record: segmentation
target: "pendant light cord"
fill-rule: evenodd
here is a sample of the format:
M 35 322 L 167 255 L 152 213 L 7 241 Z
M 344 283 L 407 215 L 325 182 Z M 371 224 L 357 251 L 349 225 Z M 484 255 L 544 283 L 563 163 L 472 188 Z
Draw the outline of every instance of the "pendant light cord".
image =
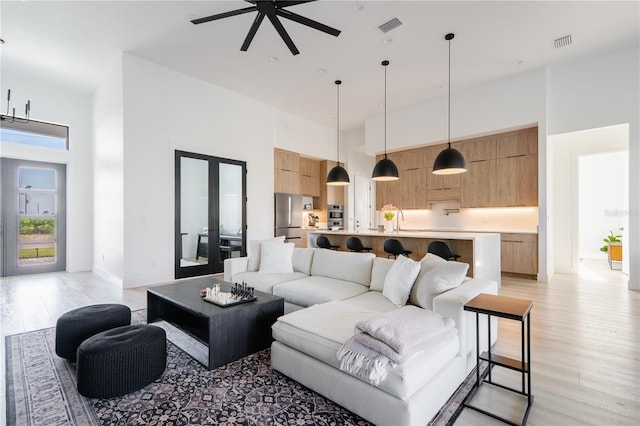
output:
M 339 150 L 340 150 L 339 146 L 340 136 L 339 137 L 340 131 L 340 101 L 339 103 L 340 97 L 340 90 L 339 90 L 341 82 L 342 81 L 338 80 L 335 83 L 337 87 L 337 158 L 336 165 L 339 166 Z
M 448 70 L 448 148 L 451 148 L 451 140 L 450 136 L 451 132 L 451 40 L 454 36 L 454 34 L 447 34 L 446 38 L 448 41 L 449 47 Z
M 384 87 L 384 157 L 386 160 L 387 156 L 386 150 L 387 144 L 387 67 L 390 61 L 386 60 L 381 63 L 384 67 L 384 78 L 385 82 Z

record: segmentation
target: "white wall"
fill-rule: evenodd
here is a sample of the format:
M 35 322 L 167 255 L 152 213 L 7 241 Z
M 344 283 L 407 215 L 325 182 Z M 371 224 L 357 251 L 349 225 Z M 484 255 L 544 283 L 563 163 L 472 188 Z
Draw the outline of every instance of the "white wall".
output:
M 124 249 L 124 221 L 123 172 L 124 168 L 123 145 L 123 107 L 122 84 L 122 61 L 117 61 L 109 72 L 109 76 L 97 90 L 93 99 L 93 135 L 94 149 L 93 168 L 94 190 L 93 194 L 94 212 L 94 229 L 93 270 L 120 287 L 123 285 L 125 256 Z
M 312 155 L 326 156 L 324 149 L 331 130 L 281 113 L 269 106 L 221 88 L 130 55 L 124 55 L 124 243 L 125 259 L 124 286 L 128 287 L 173 280 L 174 238 L 174 150 L 181 150 L 243 161 L 247 161 L 247 239 L 261 239 L 273 236 L 273 146 Z
M 557 135 L 576 131 L 629 123 L 629 250 L 630 263 L 629 288 L 640 289 L 640 185 L 636 184 L 640 181 L 640 83 L 638 77 L 640 73 L 640 51 L 638 47 L 601 56 L 585 58 L 571 62 L 554 65 L 548 69 L 548 113 L 549 135 Z M 555 176 L 554 182 L 562 182 Z
M 0 152 L 3 157 L 67 164 L 67 271 L 72 272 L 90 270 L 92 266 L 93 229 L 92 176 L 91 94 L 64 85 L 47 76 L 2 58 L 0 99 L 3 99 L 2 107 L 4 112 L 6 105 L 6 91 L 11 88 L 12 104 L 19 112 L 28 99 L 31 100 L 31 118 L 69 126 L 69 151 L 63 151 L 6 143 L 0 144 Z
M 581 259 L 595 259 L 602 260 L 607 258 L 606 254 L 599 250 L 604 244 L 602 240 L 612 232 L 616 235 L 621 235 L 621 229 L 625 224 L 625 217 L 628 213 L 627 199 L 628 189 L 628 151 L 586 155 L 579 157 L 579 249 L 578 254 Z

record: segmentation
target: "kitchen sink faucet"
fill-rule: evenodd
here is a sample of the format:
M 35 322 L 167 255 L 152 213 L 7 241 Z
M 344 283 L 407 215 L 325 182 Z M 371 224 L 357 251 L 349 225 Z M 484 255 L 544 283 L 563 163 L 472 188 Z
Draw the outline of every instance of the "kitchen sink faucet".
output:
M 396 215 L 396 228 L 397 232 L 400 232 L 400 225 L 399 220 L 400 214 L 402 215 L 402 219 L 403 221 L 405 220 L 403 211 L 398 207 L 397 209 L 399 214 Z

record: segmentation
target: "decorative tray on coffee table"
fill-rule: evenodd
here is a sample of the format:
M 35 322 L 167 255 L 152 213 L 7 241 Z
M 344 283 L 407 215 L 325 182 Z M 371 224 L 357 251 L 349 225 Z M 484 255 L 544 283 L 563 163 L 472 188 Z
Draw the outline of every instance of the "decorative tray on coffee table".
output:
M 229 292 L 217 292 L 211 291 L 207 294 L 204 288 L 205 294 L 201 293 L 203 300 L 221 307 L 228 307 L 258 300 L 254 295 L 254 288 L 247 286 L 244 282 L 241 284 L 235 283 Z

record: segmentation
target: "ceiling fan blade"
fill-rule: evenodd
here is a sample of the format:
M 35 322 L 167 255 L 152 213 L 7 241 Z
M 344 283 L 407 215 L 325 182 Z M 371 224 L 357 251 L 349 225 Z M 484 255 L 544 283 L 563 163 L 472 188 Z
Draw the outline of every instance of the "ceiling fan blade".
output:
M 276 15 L 268 15 L 268 17 L 274 27 L 290 50 L 293 55 L 299 54 L 299 51 Z
M 288 1 L 280 1 L 276 0 L 275 3 L 276 8 L 281 8 L 291 6 L 295 6 L 295 5 L 307 3 L 316 1 L 318 0 L 308 0 Z M 249 0 L 244 0 L 247 1 Z
M 341 32 L 341 31 L 318 22 L 305 17 L 283 9 L 276 9 L 276 14 L 282 17 L 304 25 L 326 33 L 337 37 Z
M 262 13 L 258 13 L 252 25 L 249 30 L 243 43 L 240 50 L 243 51 L 247 51 L 255 35 L 263 20 L 265 15 Z
M 195 25 L 208 22 L 225 18 L 255 11 L 257 11 L 257 6 L 251 6 L 249 7 L 235 10 L 214 15 L 208 16 L 209 17 L 198 18 L 191 21 Z

